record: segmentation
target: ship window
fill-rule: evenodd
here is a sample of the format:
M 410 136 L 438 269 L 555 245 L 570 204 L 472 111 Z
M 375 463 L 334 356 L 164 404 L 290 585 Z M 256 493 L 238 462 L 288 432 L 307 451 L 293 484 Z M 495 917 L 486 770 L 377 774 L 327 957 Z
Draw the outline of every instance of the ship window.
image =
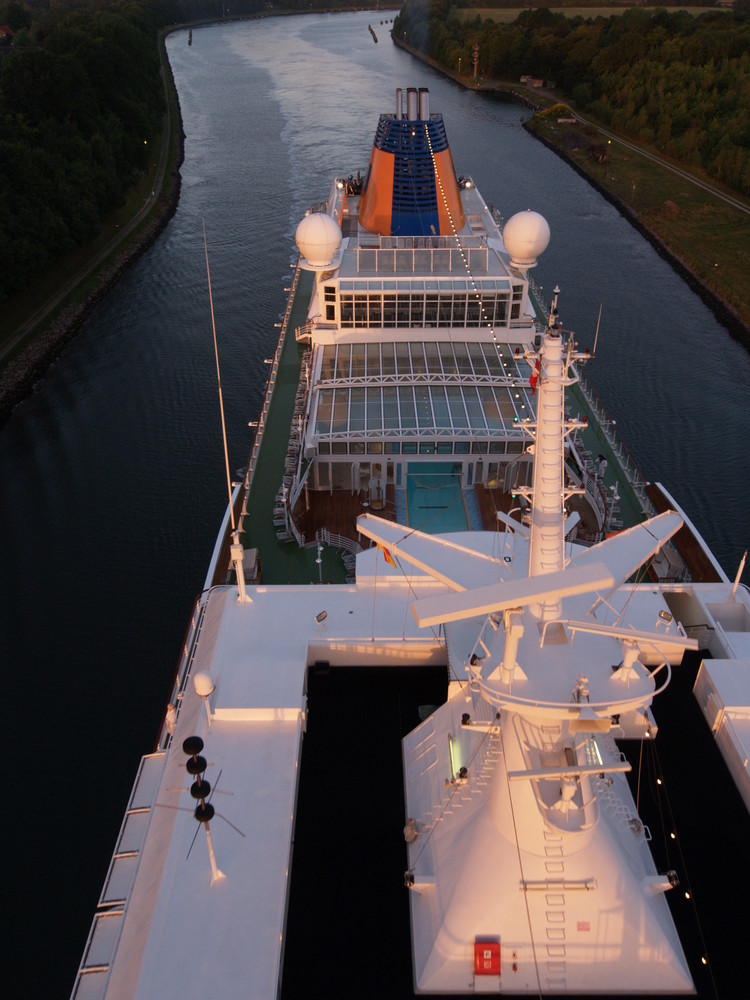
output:
M 416 428 L 416 420 L 413 390 L 411 387 L 402 387 L 398 387 L 398 394 L 402 428 Z
M 379 388 L 368 388 L 366 392 L 367 414 L 367 431 L 380 430 L 383 425 L 381 399 Z
M 506 450 L 506 442 L 502 440 L 494 439 L 490 441 L 490 452 L 494 454 L 504 454 Z
M 434 427 L 429 387 L 426 385 L 415 386 L 416 410 L 417 418 L 420 429 L 430 429 Z
M 444 374 L 456 374 L 458 370 L 451 343 L 440 343 L 438 347 L 441 357 Z
M 322 390 L 319 395 L 318 402 L 315 426 L 315 434 L 325 434 L 330 432 L 330 423 L 331 419 L 333 391 L 329 390 Z
M 383 327 L 394 327 L 396 324 L 396 298 L 395 294 L 386 294 L 383 298 Z
M 334 441 L 331 445 L 331 454 L 336 455 L 347 455 L 347 446 L 346 442 Z
M 437 324 L 438 308 L 438 298 L 437 294 L 428 293 L 425 298 L 424 321 L 425 327 L 432 327 Z
M 364 377 L 365 371 L 365 344 L 352 344 L 351 369 L 351 378 L 357 378 Z
M 425 354 L 427 361 L 427 371 L 434 373 L 439 373 L 440 369 L 439 354 L 438 355 L 437 345 L 433 342 L 427 342 L 423 345 L 424 347 Z
M 451 423 L 445 389 L 443 386 L 432 386 L 431 391 L 435 427 L 451 429 Z
M 337 364 L 336 377 L 340 379 L 348 379 L 350 370 L 350 357 L 351 349 L 349 345 L 343 345 L 338 347 L 337 358 Z
M 481 400 L 485 418 L 488 426 L 493 427 L 503 427 L 503 422 L 500 416 L 499 408 L 494 394 L 491 388 L 484 386 L 478 389 Z
M 426 372 L 426 368 L 423 345 L 422 343 L 411 343 L 411 351 L 412 369 L 415 374 Z
M 439 299 L 439 309 L 438 313 L 440 326 L 450 326 L 452 322 L 452 294 L 442 294 Z
M 397 298 L 397 326 L 402 327 L 408 327 L 410 323 L 410 296 L 402 291 Z
M 417 454 L 417 443 L 414 441 L 403 442 L 402 450 L 403 454 Z
M 457 441 L 454 445 L 454 452 L 457 454 L 469 454 L 469 442 L 465 441 Z
M 353 455 L 361 455 L 365 453 L 365 445 L 364 441 L 351 441 L 349 447 L 349 453 Z
M 493 345 L 486 344 L 482 346 L 484 351 L 485 363 L 489 372 L 492 376 L 499 377 L 505 374 L 501 358 L 497 350 Z
M 378 376 L 380 373 L 380 358 L 379 343 L 371 343 L 367 345 L 367 372 L 369 376 Z
M 465 291 L 463 294 L 457 294 L 454 299 L 453 304 L 453 324 L 456 326 L 466 326 L 467 296 Z
M 400 454 L 401 446 L 399 442 L 386 441 L 384 446 L 385 454 Z
M 453 450 L 452 442 L 448 441 L 438 441 L 437 446 L 437 454 L 451 454 Z
M 425 454 L 430 455 L 435 453 L 436 447 L 434 442 L 420 442 L 419 447 L 419 454 Z
M 477 375 L 486 375 L 488 371 L 481 345 L 477 343 L 470 343 L 468 347 L 474 370 Z
M 368 454 L 382 454 L 383 447 L 382 442 L 368 442 L 367 446 L 367 450 Z
M 335 286 L 325 286 L 324 291 L 324 297 L 326 302 L 335 302 L 336 295 L 336 291 Z
M 364 431 L 365 402 L 365 392 L 363 388 L 352 388 L 350 391 L 350 402 L 349 425 L 348 429 L 351 431 Z M 347 428 L 341 428 L 346 430 Z
M 378 327 L 382 326 L 383 315 L 382 312 L 382 297 L 378 294 L 369 296 L 369 326 Z
M 508 454 L 521 454 L 524 449 L 524 442 L 520 440 L 512 440 L 508 442 L 507 449 Z
M 384 375 L 393 375 L 396 371 L 396 365 L 394 357 L 394 344 L 391 342 L 381 344 L 381 373 Z
M 383 387 L 383 426 L 387 429 L 398 429 L 400 425 L 399 418 L 399 413 L 395 387 L 390 386 L 388 387 Z
M 411 300 L 411 321 L 410 325 L 413 327 L 422 327 L 424 324 L 424 299 L 423 295 L 414 295 Z
M 348 420 L 348 392 L 345 390 L 334 390 L 334 396 L 333 411 L 332 432 L 346 431 Z
M 324 347 L 323 352 L 321 370 L 321 379 L 329 379 L 333 377 L 335 360 L 335 355 L 336 349 L 334 345 L 328 345 Z
M 409 375 L 411 372 L 411 367 L 408 343 L 398 342 L 395 345 L 397 371 L 399 375 Z
M 465 403 L 469 417 L 470 426 L 475 429 L 482 430 L 486 428 L 483 411 L 478 395 L 476 387 L 466 386 L 464 392 Z
M 341 294 L 341 313 L 340 322 L 342 327 L 351 327 L 353 324 L 353 296 L 350 294 Z
M 473 375 L 473 370 L 468 354 L 467 345 L 460 343 L 453 344 L 459 372 L 464 375 Z
M 468 424 L 462 396 L 460 388 L 456 386 L 447 386 L 446 389 L 453 428 L 466 428 Z
M 369 271 L 375 271 L 377 259 L 377 251 L 374 249 L 368 249 L 360 248 L 358 252 L 358 269 L 360 272 Z
M 472 294 L 467 303 L 466 327 L 475 327 L 480 325 L 481 321 L 481 314 L 479 296 L 473 293 Z
M 488 449 L 488 445 L 486 441 L 473 441 L 471 450 L 473 454 L 486 454 Z
M 330 455 L 330 442 L 320 442 L 318 445 L 318 454 L 323 455 Z

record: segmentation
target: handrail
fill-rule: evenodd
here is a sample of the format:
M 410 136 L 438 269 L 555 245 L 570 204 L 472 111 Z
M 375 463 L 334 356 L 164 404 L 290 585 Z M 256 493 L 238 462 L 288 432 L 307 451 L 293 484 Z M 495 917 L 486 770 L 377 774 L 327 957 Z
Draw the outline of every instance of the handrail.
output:
M 356 554 L 362 551 L 361 545 L 346 536 L 329 532 L 326 528 L 321 528 L 316 533 L 316 540 L 322 542 L 330 547 L 344 550 Z
M 611 419 L 596 392 L 581 370 L 575 368 L 578 379 L 577 384 L 597 419 L 598 425 L 617 459 L 624 474 L 647 515 L 652 516 L 656 515 L 656 510 L 648 495 L 645 481 L 633 457 L 617 431 L 615 421 Z

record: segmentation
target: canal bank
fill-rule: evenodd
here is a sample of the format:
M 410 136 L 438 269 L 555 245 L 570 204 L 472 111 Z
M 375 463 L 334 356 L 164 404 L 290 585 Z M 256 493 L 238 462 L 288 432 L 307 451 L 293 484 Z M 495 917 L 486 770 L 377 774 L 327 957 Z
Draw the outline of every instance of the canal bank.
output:
M 636 211 L 621 198 L 605 181 L 606 175 L 600 181 L 592 172 L 585 169 L 567 149 L 561 131 L 556 135 L 543 135 L 527 120 L 522 123 L 527 131 L 564 161 L 606 199 L 654 248 L 711 310 L 721 324 L 725 326 L 733 338 L 750 350 L 750 328 L 735 306 L 710 287 L 669 243 L 664 237 L 643 222 Z M 452 71 L 393 35 L 394 44 L 464 88 L 497 95 L 517 102 L 537 113 L 567 98 L 542 89 L 531 91 L 513 83 L 484 78 L 477 81 Z

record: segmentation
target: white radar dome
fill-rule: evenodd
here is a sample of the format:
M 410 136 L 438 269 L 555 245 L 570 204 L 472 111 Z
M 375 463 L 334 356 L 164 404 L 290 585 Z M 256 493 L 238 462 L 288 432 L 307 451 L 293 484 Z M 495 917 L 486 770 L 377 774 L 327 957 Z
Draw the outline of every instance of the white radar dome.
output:
M 206 671 L 199 671 L 194 675 L 193 680 L 194 688 L 199 697 L 207 698 L 214 692 L 214 685 L 210 674 Z
M 523 271 L 535 266 L 538 258 L 547 248 L 550 238 L 550 228 L 545 218 L 537 212 L 528 210 L 514 215 L 505 223 L 502 235 L 505 247 L 511 257 L 511 263 L 514 268 Z
M 300 253 L 312 267 L 326 267 L 330 265 L 338 252 L 342 242 L 342 232 L 335 220 L 325 213 L 309 213 L 298 225 L 295 236 L 295 241 Z

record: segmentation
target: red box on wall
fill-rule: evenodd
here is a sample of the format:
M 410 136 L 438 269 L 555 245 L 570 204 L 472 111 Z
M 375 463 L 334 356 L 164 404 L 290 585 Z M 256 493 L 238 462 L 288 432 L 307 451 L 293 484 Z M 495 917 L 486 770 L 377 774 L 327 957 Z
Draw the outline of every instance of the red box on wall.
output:
M 474 963 L 474 969 L 475 975 L 490 975 L 499 976 L 501 971 L 500 948 L 500 943 L 496 941 L 485 941 L 475 940 Z

